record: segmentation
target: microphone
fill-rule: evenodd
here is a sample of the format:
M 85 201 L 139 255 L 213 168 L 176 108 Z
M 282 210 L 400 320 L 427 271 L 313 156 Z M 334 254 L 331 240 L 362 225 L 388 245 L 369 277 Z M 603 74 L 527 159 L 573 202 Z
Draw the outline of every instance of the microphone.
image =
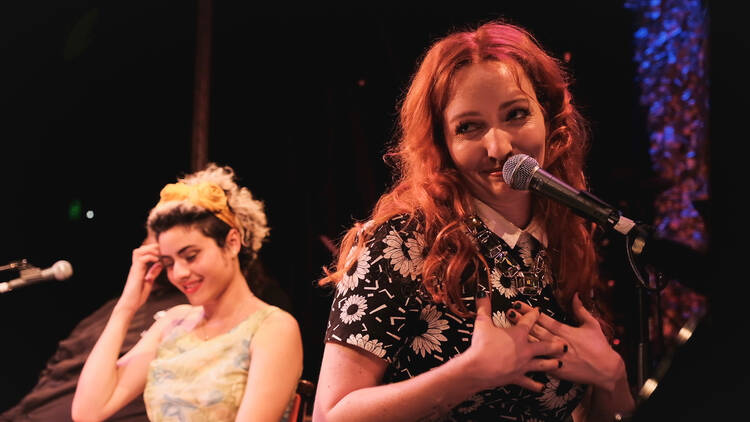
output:
M 644 261 L 693 287 L 701 293 L 707 290 L 706 281 L 710 279 L 710 274 L 707 255 L 661 235 L 653 227 L 643 224 L 637 224 L 632 220 L 622 216 L 621 212 L 588 192 L 576 189 L 541 168 L 535 159 L 525 154 L 517 154 L 510 157 L 503 166 L 503 180 L 514 190 L 530 190 L 566 205 L 579 215 L 595 222 L 607 229 L 612 229 L 624 235 L 632 236 L 634 240 L 629 249 Z
M 525 154 L 517 154 L 510 157 L 503 166 L 502 172 L 504 181 L 512 188 L 518 190 L 531 190 L 563 204 L 569 207 L 580 216 L 592 220 L 607 229 L 613 229 L 622 234 L 627 234 L 636 225 L 633 221 L 625 217 L 616 209 L 588 192 L 579 190 L 572 187 L 541 168 L 535 159 Z
M 12 280 L 7 282 L 0 283 L 0 293 L 4 293 L 12 290 L 16 288 L 26 286 L 48 280 L 64 280 L 72 276 L 73 272 L 71 264 L 67 261 L 63 260 L 59 260 L 49 268 L 42 270 L 35 268 L 28 269 L 21 272 L 21 277 Z

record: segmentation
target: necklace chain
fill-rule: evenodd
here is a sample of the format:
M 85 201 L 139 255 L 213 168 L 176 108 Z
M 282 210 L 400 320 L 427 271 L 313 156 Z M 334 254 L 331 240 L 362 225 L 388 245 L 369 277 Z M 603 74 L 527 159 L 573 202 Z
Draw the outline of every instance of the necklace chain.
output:
M 496 234 L 492 232 L 477 216 L 473 215 L 466 220 L 467 228 L 474 237 L 479 248 L 484 250 L 485 255 L 492 259 L 492 264 L 500 273 L 501 278 L 507 279 L 510 285 L 523 294 L 533 296 L 540 294 L 548 278 L 545 252 L 541 248 L 537 253 L 530 268 L 526 269 L 515 260 L 512 254 L 508 253 Z

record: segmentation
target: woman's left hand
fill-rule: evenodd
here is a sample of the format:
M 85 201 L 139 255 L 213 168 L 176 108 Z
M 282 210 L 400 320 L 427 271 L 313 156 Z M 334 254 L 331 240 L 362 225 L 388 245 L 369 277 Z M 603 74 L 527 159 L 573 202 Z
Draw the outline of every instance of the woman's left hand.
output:
M 572 303 L 574 313 L 581 325 L 576 327 L 562 323 L 542 313 L 530 332 L 530 340 L 558 340 L 563 342 L 568 346 L 567 351 L 560 359 L 563 363 L 561 368 L 551 371 L 550 374 L 559 378 L 578 383 L 592 384 L 609 391 L 613 390 L 616 382 L 625 372 L 625 365 L 620 355 L 611 347 L 603 333 L 599 322 L 592 314 L 587 311 L 576 293 L 573 298 Z M 514 311 L 523 314 L 533 310 L 528 304 L 521 302 L 514 302 L 514 309 L 507 311 L 507 315 L 510 321 L 514 322 L 518 320 L 518 316 L 513 316 Z

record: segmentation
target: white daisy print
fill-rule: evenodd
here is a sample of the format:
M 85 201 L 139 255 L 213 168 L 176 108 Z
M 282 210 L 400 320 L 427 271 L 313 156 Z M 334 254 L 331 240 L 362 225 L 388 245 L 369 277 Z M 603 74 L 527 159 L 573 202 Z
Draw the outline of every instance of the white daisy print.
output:
M 574 385 L 570 383 L 566 383 L 561 387 L 559 379 L 550 377 L 549 382 L 545 384 L 541 396 L 537 398 L 544 406 L 550 409 L 558 409 L 564 406 L 578 394 Z
M 424 260 L 424 256 L 425 244 L 424 237 L 422 233 L 417 232 L 413 234 L 416 237 L 407 239 L 406 244 L 408 251 L 409 256 L 413 263 L 417 273 L 420 273 Z
M 500 272 L 497 268 L 493 268 L 490 274 L 489 279 L 492 287 L 499 292 L 504 296 L 509 299 L 514 297 L 518 295 L 518 291 L 514 286 L 510 285 L 507 287 L 501 282 L 502 276 Z
M 503 328 L 508 328 L 512 325 L 511 324 L 508 320 L 506 315 L 505 312 L 499 311 L 497 311 L 493 313 L 492 318 L 493 323 L 496 327 Z
M 404 242 L 396 231 L 391 230 L 383 241 L 387 246 L 383 251 L 383 256 L 389 260 L 393 266 L 394 270 L 398 271 L 403 277 L 410 276 L 413 281 L 420 274 L 424 259 L 423 255 L 425 245 L 422 233 L 415 233 L 415 238 L 409 238 Z
M 365 316 L 365 310 L 367 309 L 367 305 L 365 297 L 358 295 L 352 295 L 344 301 L 340 308 L 341 309 L 340 318 L 345 324 L 351 324 L 352 322 L 359 321 L 364 314 Z
M 517 241 L 516 246 L 519 252 L 520 256 L 527 267 L 533 267 L 535 259 L 534 256 L 536 252 L 539 248 L 539 244 L 537 240 L 531 235 L 525 232 L 522 232 Z
M 447 341 L 447 338 L 441 332 L 449 328 L 448 321 L 440 318 L 443 314 L 433 305 L 428 305 L 420 311 L 420 320 L 427 324 L 425 332 L 415 337 L 412 342 L 411 346 L 415 353 L 420 354 L 423 358 L 426 354 L 430 354 L 434 351 L 443 352 L 440 346 L 441 342 Z
M 375 339 L 370 340 L 369 335 L 355 334 L 357 335 L 351 334 L 346 341 L 348 344 L 352 344 L 372 353 L 377 356 L 381 358 L 385 355 L 386 351 L 383 348 L 383 343 L 378 341 Z
M 370 266 L 369 262 L 371 258 L 369 248 L 364 248 L 361 252 L 357 260 L 343 276 L 341 280 L 337 284 L 337 289 L 339 294 L 342 294 L 349 290 L 357 287 L 360 280 L 365 278 L 369 271 Z M 353 247 L 349 252 L 346 262 L 346 266 L 349 266 L 354 258 L 354 252 L 357 247 Z

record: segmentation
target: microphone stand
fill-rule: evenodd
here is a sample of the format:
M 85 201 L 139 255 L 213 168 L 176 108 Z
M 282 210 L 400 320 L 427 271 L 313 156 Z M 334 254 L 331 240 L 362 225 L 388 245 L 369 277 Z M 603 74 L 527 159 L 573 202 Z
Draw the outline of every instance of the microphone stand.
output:
M 649 353 L 649 318 L 648 293 L 660 293 L 666 286 L 669 280 L 673 279 L 702 293 L 709 287 L 705 283 L 711 279 L 711 268 L 708 264 L 708 255 L 685 245 L 660 236 L 653 227 L 638 223 L 626 234 L 626 252 L 630 266 L 637 280 L 638 323 L 637 378 L 636 413 L 628 415 L 628 421 L 652 420 L 648 412 L 653 412 L 654 406 L 647 406 L 648 400 L 666 376 L 677 352 L 677 347 L 682 347 L 691 338 L 705 314 L 705 310 L 694 313 L 675 335 L 675 344 L 664 350 L 657 364 L 651 367 Z M 649 283 L 636 264 L 636 257 L 640 258 L 645 265 L 651 267 L 654 282 Z M 660 305 L 657 309 L 657 318 L 661 318 Z M 661 324 L 655 324 L 655 328 Z
M 30 267 L 30 265 L 27 260 L 28 259 L 22 259 L 17 261 L 13 261 L 5 265 L 1 266 L 0 267 L 0 271 L 17 270 L 22 270 L 26 269 Z
M 649 373 L 649 312 L 648 293 L 653 292 L 657 294 L 666 287 L 668 280 L 661 271 L 657 271 L 655 287 L 651 285 L 648 280 L 641 272 L 636 263 L 636 257 L 640 257 L 653 259 L 653 255 L 647 255 L 648 246 L 651 246 L 650 241 L 654 241 L 654 249 L 663 244 L 657 244 L 653 227 L 638 223 L 626 234 L 625 245 L 629 264 L 638 282 L 636 292 L 638 307 L 637 379 L 637 383 L 639 387 L 639 399 L 643 400 L 647 398 L 656 387 L 658 382 L 648 377 Z M 676 247 L 676 244 L 667 243 L 668 247 Z M 658 252 L 664 252 L 664 247 L 662 246 Z M 659 242 L 666 242 L 662 238 Z
M 638 332 L 637 355 L 637 385 L 641 388 L 644 384 L 648 374 L 648 347 L 649 317 L 646 290 L 648 286 L 635 263 L 633 256 L 635 254 L 640 255 L 645 245 L 646 239 L 644 235 L 645 230 L 637 226 L 626 235 L 626 252 L 631 269 L 639 282 L 636 286 L 636 299 L 638 307 Z M 636 233 L 632 237 L 630 233 Z

